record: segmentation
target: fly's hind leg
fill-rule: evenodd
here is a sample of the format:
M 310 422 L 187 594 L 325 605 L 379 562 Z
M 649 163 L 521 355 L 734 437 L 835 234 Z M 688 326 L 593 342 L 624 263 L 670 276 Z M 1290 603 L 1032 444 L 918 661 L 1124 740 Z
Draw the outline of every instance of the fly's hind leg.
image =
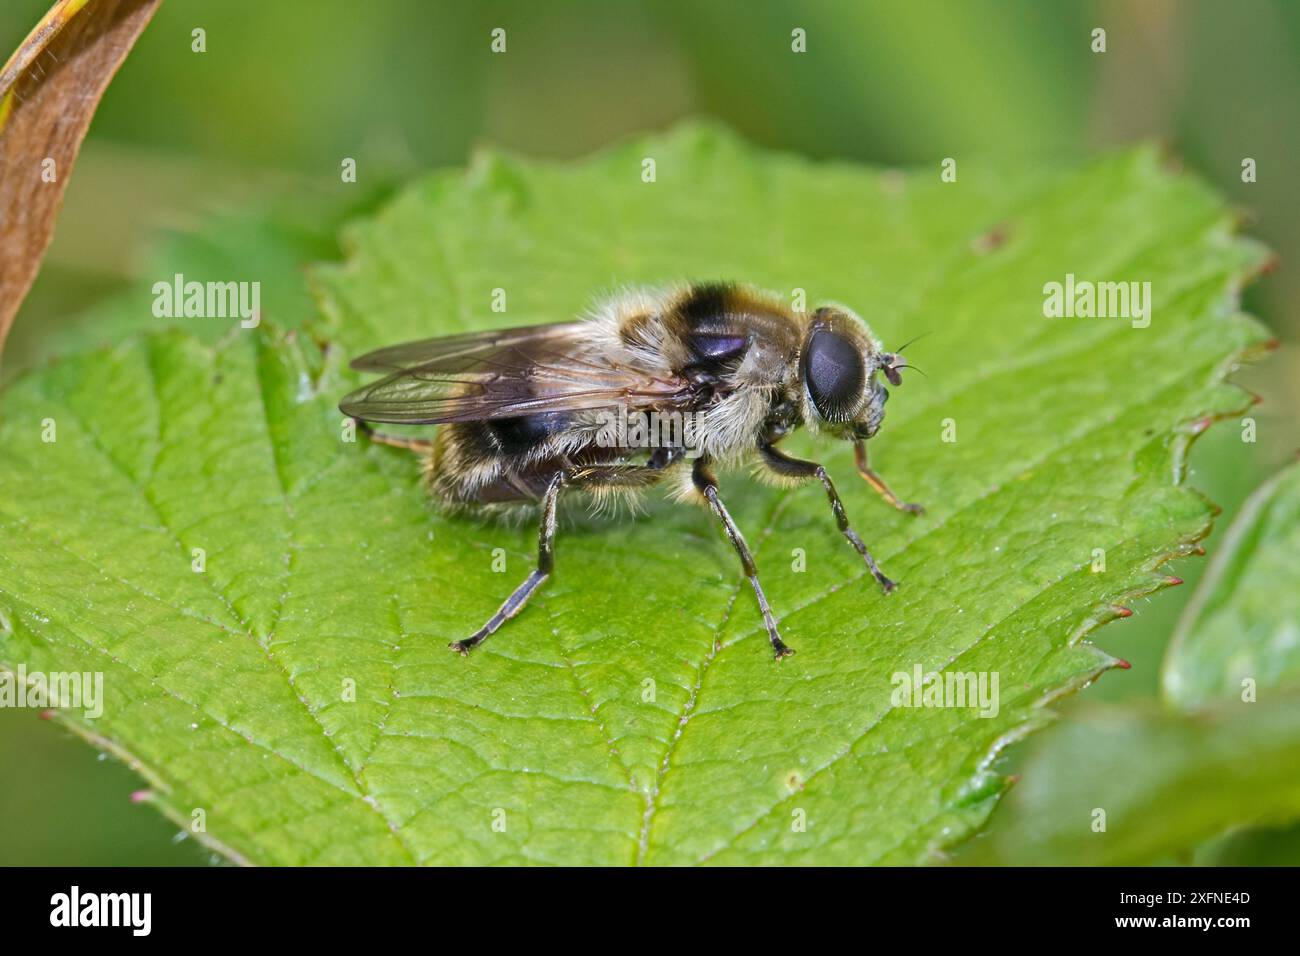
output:
M 817 478 L 824 486 L 839 529 L 863 559 L 870 572 L 887 595 L 898 586 L 882 572 L 870 552 L 850 524 L 838 494 L 824 467 L 817 463 L 789 457 L 768 444 L 762 443 L 758 449 L 765 465 L 774 472 L 785 477 L 800 478 Z
M 505 622 L 519 613 L 532 595 L 550 577 L 554 567 L 553 548 L 556 526 L 558 496 L 564 486 L 584 487 L 639 488 L 652 483 L 662 475 L 662 469 L 668 462 L 647 466 L 605 465 L 580 466 L 554 474 L 542 496 L 541 518 L 537 566 L 506 600 L 484 626 L 464 640 L 452 642 L 449 647 L 463 656 L 500 628 Z
M 368 422 L 357 418 L 352 418 L 359 430 L 368 436 L 372 442 L 389 446 L 403 448 L 416 452 L 426 452 L 433 446 L 432 439 L 401 437 L 375 431 L 372 425 Z
M 559 493 L 566 481 L 565 473 L 557 473 L 551 480 L 542 499 L 541 517 L 537 566 L 506 600 L 486 624 L 468 638 L 450 643 L 448 647 L 466 657 L 471 649 L 481 643 L 521 610 L 532 595 L 551 574 L 554 566 L 553 547 L 556 524 L 556 507 Z
M 744 572 L 754 591 L 776 659 L 780 660 L 794 653 L 793 649 L 784 644 L 779 635 L 776 622 L 757 576 L 757 571 L 751 554 L 738 528 L 720 498 L 715 478 L 702 457 L 695 461 L 692 477 L 695 486 L 706 499 L 710 507 L 721 522 L 731 543 L 740 558 Z

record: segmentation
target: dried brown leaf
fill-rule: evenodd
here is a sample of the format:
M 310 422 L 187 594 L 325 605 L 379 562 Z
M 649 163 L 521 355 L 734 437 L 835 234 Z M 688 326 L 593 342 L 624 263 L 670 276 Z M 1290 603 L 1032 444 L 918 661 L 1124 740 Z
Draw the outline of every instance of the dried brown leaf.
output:
M 0 71 L 0 348 L 17 311 L 35 277 L 52 235 L 68 179 L 83 140 L 102 93 L 162 0 L 58 0 Z

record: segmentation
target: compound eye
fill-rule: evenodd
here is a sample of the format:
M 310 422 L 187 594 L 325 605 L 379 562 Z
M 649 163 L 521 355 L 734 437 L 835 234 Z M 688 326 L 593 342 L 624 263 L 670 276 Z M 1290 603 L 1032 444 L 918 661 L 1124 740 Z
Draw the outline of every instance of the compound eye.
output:
M 829 330 L 821 329 L 814 332 L 808 344 L 804 360 L 805 380 L 814 405 L 821 417 L 828 421 L 845 421 L 856 407 L 865 383 L 865 374 L 860 353 L 851 342 Z

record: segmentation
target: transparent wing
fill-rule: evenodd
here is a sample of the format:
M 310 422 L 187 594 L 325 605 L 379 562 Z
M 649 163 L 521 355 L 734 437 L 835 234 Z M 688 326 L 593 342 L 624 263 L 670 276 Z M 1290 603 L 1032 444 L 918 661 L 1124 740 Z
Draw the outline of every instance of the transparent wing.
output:
M 583 322 L 562 324 L 457 336 L 398 345 L 371 353 L 353 363 L 353 367 L 391 370 L 388 375 L 347 395 L 339 405 L 344 413 L 363 420 L 388 423 L 431 424 L 495 419 L 551 411 L 602 409 L 617 406 L 683 408 L 692 396 L 691 384 L 676 375 L 639 366 L 632 355 L 602 348 L 591 342 L 592 329 Z
M 489 330 L 415 341 L 372 351 L 352 361 L 349 367 L 359 371 L 403 371 L 420 366 L 450 370 L 467 367 L 477 358 L 514 347 L 527 348 L 529 344 L 549 340 L 555 346 L 566 340 L 578 340 L 584 323 L 569 322 L 538 325 L 502 330 Z

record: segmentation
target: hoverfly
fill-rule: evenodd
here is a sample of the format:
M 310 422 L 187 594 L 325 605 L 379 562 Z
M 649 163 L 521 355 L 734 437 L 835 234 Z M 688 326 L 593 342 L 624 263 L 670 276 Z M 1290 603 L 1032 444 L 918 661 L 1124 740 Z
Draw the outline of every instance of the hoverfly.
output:
M 787 456 L 776 445 L 800 425 L 854 442 L 857 471 L 891 506 L 915 514 L 923 509 L 899 500 L 869 465 L 864 443 L 879 431 L 889 394 L 876 373 L 897 387 L 904 364 L 901 354 L 886 352 L 863 321 L 843 305 L 826 305 L 809 314 L 796 313 L 773 295 L 733 284 L 699 283 L 660 291 L 634 290 L 618 294 L 577 321 L 449 336 L 383 348 L 356 359 L 351 368 L 387 374 L 346 396 L 339 406 L 376 440 L 422 454 L 430 492 L 449 509 L 496 510 L 536 504 L 541 512 L 537 566 L 480 629 L 448 646 L 464 656 L 518 613 L 553 571 L 557 500 L 564 491 L 586 492 L 599 503 L 667 482 L 680 499 L 706 504 L 721 524 L 753 590 L 777 660 L 794 652 L 782 640 L 745 540 L 722 501 L 714 470 L 753 462 L 774 483 L 821 482 L 838 526 L 886 594 L 895 589 L 851 525 L 831 478 L 820 464 Z M 647 444 L 638 430 L 610 430 L 611 417 L 648 414 L 689 416 L 693 427 L 678 432 L 691 440 Z M 368 423 L 435 424 L 443 426 L 432 440 L 403 438 L 372 431 Z

